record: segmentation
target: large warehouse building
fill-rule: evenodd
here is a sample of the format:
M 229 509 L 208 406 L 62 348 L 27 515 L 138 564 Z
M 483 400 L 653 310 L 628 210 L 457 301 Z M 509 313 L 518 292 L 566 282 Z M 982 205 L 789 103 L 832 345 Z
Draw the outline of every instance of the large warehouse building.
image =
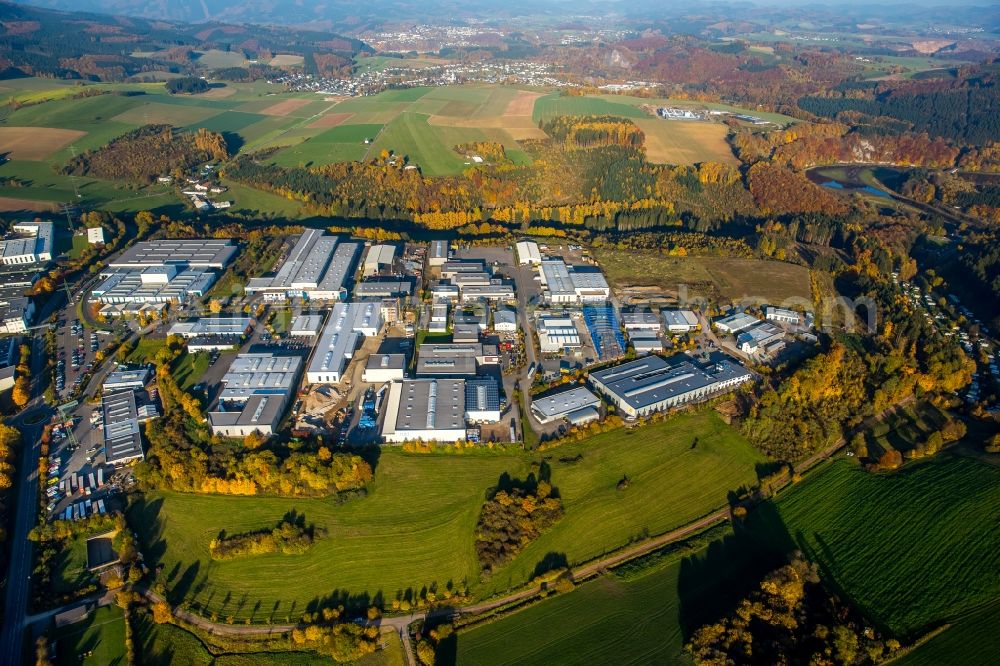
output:
M 0 240 L 0 263 L 7 265 L 19 265 L 45 263 L 52 260 L 54 240 L 54 225 L 50 222 L 23 222 L 14 224 L 11 229 L 11 234 Z
M 393 382 L 390 386 L 384 408 L 385 414 L 381 433 L 384 441 L 394 443 L 417 440 L 428 441 L 453 442 L 466 439 L 465 413 L 466 391 L 465 382 L 460 379 L 417 379 Z
M 606 301 L 610 295 L 610 288 L 601 271 L 582 269 L 578 267 L 570 267 L 560 260 L 546 260 L 540 262 L 538 267 L 541 285 L 546 300 L 551 303 L 589 303 Z
M 212 435 L 231 437 L 244 437 L 254 432 L 269 436 L 276 431 L 292 396 L 295 392 L 302 363 L 300 358 L 295 356 L 278 356 L 268 353 L 237 354 L 222 381 L 224 387 L 216 410 L 207 414 Z
M 377 335 L 383 326 L 379 302 L 362 302 L 360 303 L 339 303 L 334 306 L 321 335 L 314 349 L 306 375 L 310 384 L 339 383 L 342 379 L 344 368 L 353 355 L 359 344 L 361 337 L 371 337 Z
M 545 396 L 533 398 L 531 402 L 531 412 L 539 422 L 545 424 L 564 419 L 575 425 L 594 420 L 599 417 L 600 398 L 584 387 L 580 386 Z
M 343 300 L 347 294 L 347 284 L 353 275 L 356 259 L 361 246 L 353 242 L 340 242 L 338 238 L 316 229 L 306 229 L 292 248 L 281 266 L 273 277 L 252 278 L 247 284 L 246 293 L 263 293 L 266 300 L 283 300 L 287 298 L 300 298 L 312 300 Z
M 648 356 L 590 373 L 589 380 L 592 386 L 616 405 L 621 413 L 630 418 L 642 416 L 706 398 L 725 389 L 731 389 L 753 378 L 753 374 L 741 365 L 718 354 L 708 363 L 701 365 L 684 355 L 668 361 L 658 356 Z
M 101 274 L 102 281 L 92 292 L 93 298 L 106 306 L 130 306 L 118 308 L 102 308 L 102 314 L 109 316 L 137 311 L 136 306 L 155 304 L 162 306 L 168 303 L 185 303 L 191 299 L 203 297 L 216 281 L 218 274 L 234 257 L 238 248 L 231 239 L 165 239 L 136 243 L 111 262 Z

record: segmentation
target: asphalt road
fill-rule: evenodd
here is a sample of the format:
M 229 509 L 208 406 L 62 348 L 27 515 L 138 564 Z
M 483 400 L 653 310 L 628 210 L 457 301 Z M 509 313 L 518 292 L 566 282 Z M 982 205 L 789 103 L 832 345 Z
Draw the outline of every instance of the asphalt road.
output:
M 19 480 L 15 504 L 14 528 L 10 538 L 11 550 L 8 570 L 3 628 L 0 632 L 0 658 L 4 663 L 20 664 L 23 645 L 23 630 L 30 590 L 30 576 L 32 564 L 32 544 L 28 539 L 28 534 L 35 524 L 38 511 L 38 459 L 40 455 L 41 434 L 53 411 L 43 403 L 41 396 L 43 383 L 41 379 L 46 364 L 44 335 L 36 335 L 32 340 L 32 382 L 33 399 L 26 408 L 8 422 L 21 430 L 23 443 L 18 469 Z

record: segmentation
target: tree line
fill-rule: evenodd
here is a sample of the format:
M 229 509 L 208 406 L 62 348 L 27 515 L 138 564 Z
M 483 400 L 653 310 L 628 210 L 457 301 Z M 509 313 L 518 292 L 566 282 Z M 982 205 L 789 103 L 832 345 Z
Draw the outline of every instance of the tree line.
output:
M 209 545 L 210 556 L 216 560 L 229 560 L 249 556 L 274 553 L 291 554 L 301 554 L 307 552 L 316 540 L 327 536 L 324 528 L 307 527 L 292 520 L 282 520 L 274 529 L 223 536 L 212 539 Z

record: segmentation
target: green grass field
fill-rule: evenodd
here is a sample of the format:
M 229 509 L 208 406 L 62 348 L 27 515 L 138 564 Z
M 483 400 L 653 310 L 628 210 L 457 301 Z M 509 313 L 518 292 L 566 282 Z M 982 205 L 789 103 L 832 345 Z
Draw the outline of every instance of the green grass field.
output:
M 96 582 L 94 576 L 87 568 L 87 553 L 86 542 L 89 535 L 76 536 L 68 542 L 68 547 L 62 549 L 54 559 L 52 582 L 52 588 L 58 594 L 71 593 L 87 584 Z
M 679 621 L 680 605 L 677 593 L 681 564 L 674 562 L 637 579 L 624 581 L 615 576 L 603 576 L 572 591 L 518 612 L 508 618 L 474 628 L 457 636 L 454 663 L 481 666 L 492 664 L 560 664 L 691 663 L 683 651 L 684 639 Z
M 873 475 L 844 460 L 803 483 L 776 504 L 780 525 L 774 522 L 762 535 L 773 544 L 792 543 L 820 566 L 824 578 L 880 626 L 900 636 L 910 636 L 997 598 L 1000 590 L 1000 519 L 994 510 L 1000 503 L 1000 468 L 957 454 L 946 452 L 931 459 L 908 464 L 893 474 Z
M 60 666 L 80 665 L 89 666 L 104 666 L 125 663 L 125 628 L 123 611 L 114 605 L 96 609 L 91 615 L 81 622 L 55 630 L 52 637 L 56 640 L 57 662 Z
M 801 299 L 811 303 L 811 296 L 808 269 L 795 264 L 764 260 L 717 257 L 673 257 L 651 252 L 597 248 L 593 254 L 604 271 L 610 284 L 617 289 L 633 287 L 656 287 L 669 294 L 676 293 L 680 284 L 686 287 L 688 296 L 730 301 L 748 298 L 774 303 L 794 299 Z
M 353 124 L 334 127 L 319 134 L 309 137 L 296 145 L 281 151 L 275 155 L 274 163 L 285 166 L 298 166 L 303 165 L 318 166 L 337 162 L 362 160 L 369 151 L 370 145 L 364 144 L 365 139 L 375 138 L 382 129 L 382 125 L 372 124 Z
M 475 596 L 483 597 L 515 587 L 531 578 L 538 564 L 557 555 L 572 563 L 587 561 L 645 535 L 656 534 L 687 523 L 725 505 L 727 492 L 756 482 L 755 465 L 762 460 L 741 437 L 711 412 L 682 416 L 635 431 L 615 431 L 549 452 L 553 483 L 563 498 L 566 517 L 491 578 L 481 581 L 473 544 L 474 526 L 486 492 L 506 472 L 523 479 L 534 456 L 516 453 L 476 453 L 464 455 L 421 455 L 386 449 L 377 464 L 376 478 L 367 497 L 338 506 L 327 500 L 229 497 L 152 493 L 129 513 L 151 557 L 165 566 L 173 599 L 186 598 L 212 610 L 263 620 L 298 615 L 309 601 L 337 591 L 356 595 L 381 593 L 387 602 L 408 588 L 467 582 Z M 294 556 L 268 555 L 237 562 L 213 562 L 208 555 L 208 542 L 224 530 L 230 533 L 249 531 L 276 523 L 290 509 L 305 515 L 306 521 L 329 529 L 330 537 L 317 543 L 308 554 Z M 625 474 L 632 480 L 628 490 L 618 492 L 616 485 Z M 701 442 L 692 449 L 694 436 Z
M 415 113 L 403 113 L 386 127 L 374 142 L 373 151 L 377 152 L 385 149 L 408 156 L 410 164 L 417 164 L 425 175 L 446 175 L 460 172 L 463 167 L 463 159 L 442 141 L 437 138 L 434 129 L 427 122 L 428 115 Z
M 454 655 L 457 664 L 525 663 L 683 663 L 682 644 L 695 628 L 724 614 L 791 550 L 799 549 L 820 566 L 822 578 L 841 597 L 854 604 L 882 631 L 908 640 L 946 620 L 954 625 L 899 662 L 908 666 L 946 663 L 987 664 L 998 646 L 995 627 L 1000 551 L 999 522 L 993 509 L 1000 500 L 1000 469 L 969 457 L 945 453 L 890 474 L 872 475 L 845 459 L 827 466 L 774 502 L 758 506 L 738 531 L 715 541 L 691 555 L 669 553 L 648 569 L 606 576 L 498 620 L 459 633 Z

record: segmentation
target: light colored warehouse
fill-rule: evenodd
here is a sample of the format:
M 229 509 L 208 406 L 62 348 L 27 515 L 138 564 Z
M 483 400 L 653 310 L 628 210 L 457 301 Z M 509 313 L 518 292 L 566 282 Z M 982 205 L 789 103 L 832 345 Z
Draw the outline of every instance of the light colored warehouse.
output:
M 600 398 L 584 387 L 578 386 L 571 389 L 532 399 L 531 406 L 532 413 L 539 422 L 546 424 L 565 419 L 575 424 L 583 423 L 599 418 Z
M 321 335 L 314 349 L 307 372 L 307 381 L 312 384 L 340 383 L 346 363 L 353 357 L 362 337 L 371 337 L 377 335 L 383 326 L 379 302 L 364 302 L 362 303 L 339 303 L 334 306 Z
M 416 379 L 393 382 L 390 386 L 384 408 L 384 417 L 381 434 L 385 442 L 396 443 L 418 440 L 427 441 L 455 442 L 466 438 L 465 406 L 465 382 L 460 379 Z

